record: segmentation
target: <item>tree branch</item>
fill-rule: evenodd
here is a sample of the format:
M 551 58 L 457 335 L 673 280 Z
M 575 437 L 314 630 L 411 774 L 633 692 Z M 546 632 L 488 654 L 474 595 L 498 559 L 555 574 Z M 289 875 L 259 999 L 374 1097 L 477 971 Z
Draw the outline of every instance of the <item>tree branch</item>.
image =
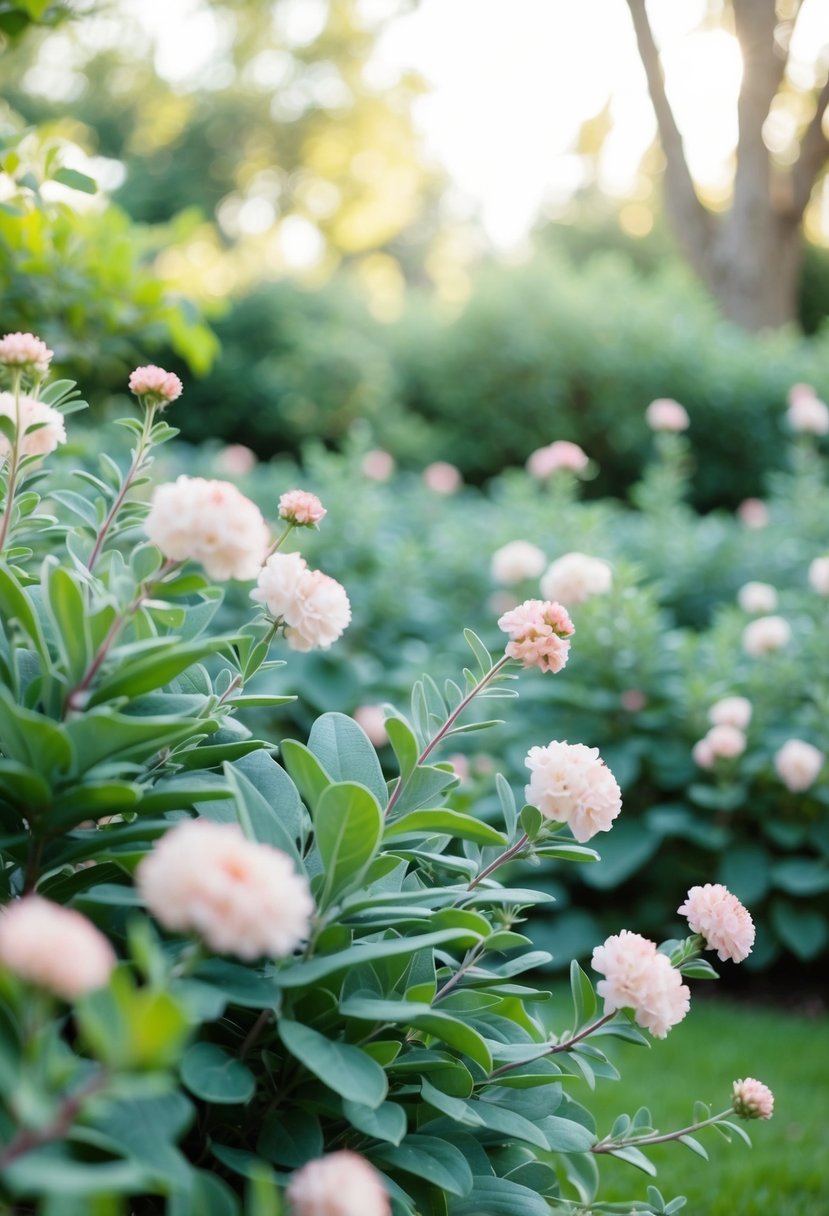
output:
M 692 264 L 699 270 L 707 258 L 712 231 L 712 219 L 698 198 L 685 157 L 682 138 L 667 97 L 659 54 L 646 11 L 645 0 L 627 0 L 632 19 L 640 56 L 645 72 L 666 162 L 665 179 L 665 192 L 667 208 L 678 240 Z
M 829 105 L 829 74 L 817 98 L 815 112 L 802 137 L 800 147 L 800 154 L 791 171 L 791 216 L 798 220 L 802 217 L 810 198 L 817 177 L 829 157 L 829 140 L 823 130 L 823 119 Z

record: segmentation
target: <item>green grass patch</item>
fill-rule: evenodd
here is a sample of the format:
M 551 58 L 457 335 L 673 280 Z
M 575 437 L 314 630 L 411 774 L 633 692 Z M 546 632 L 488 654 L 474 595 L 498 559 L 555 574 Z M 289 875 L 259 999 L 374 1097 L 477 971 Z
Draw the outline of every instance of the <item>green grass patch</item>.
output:
M 717 1111 L 729 1106 L 732 1080 L 750 1075 L 770 1086 L 776 1098 L 773 1120 L 742 1123 L 754 1141 L 751 1150 L 735 1137 L 729 1145 L 713 1128 L 697 1134 L 710 1156 L 708 1163 L 677 1142 L 647 1149 L 659 1173 L 653 1181 L 667 1197 L 686 1194 L 688 1216 L 827 1216 L 829 1205 L 829 1021 L 742 1003 L 697 999 L 684 1022 L 649 1050 L 619 1044 L 612 1047 L 613 1058 L 623 1075 L 620 1083 L 601 1082 L 590 1097 L 571 1091 L 596 1115 L 600 1136 L 608 1132 L 615 1116 L 647 1105 L 660 1132 L 670 1131 L 693 1122 L 693 1101 L 700 1099 Z M 644 1195 L 649 1179 L 634 1167 L 608 1157 L 600 1158 L 602 1200 L 621 1200 Z

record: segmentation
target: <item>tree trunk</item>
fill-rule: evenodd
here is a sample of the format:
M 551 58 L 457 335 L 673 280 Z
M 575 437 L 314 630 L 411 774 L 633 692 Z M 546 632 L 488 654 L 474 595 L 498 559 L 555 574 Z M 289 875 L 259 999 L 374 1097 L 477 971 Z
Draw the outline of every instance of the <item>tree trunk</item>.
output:
M 800 225 L 785 217 L 769 212 L 764 218 L 766 222 L 741 226 L 731 223 L 723 227 L 713 245 L 710 258 L 705 266 L 695 267 L 701 279 L 715 297 L 724 316 L 747 331 L 756 332 L 769 328 L 779 328 L 798 320 L 798 289 L 802 255 L 802 235 Z

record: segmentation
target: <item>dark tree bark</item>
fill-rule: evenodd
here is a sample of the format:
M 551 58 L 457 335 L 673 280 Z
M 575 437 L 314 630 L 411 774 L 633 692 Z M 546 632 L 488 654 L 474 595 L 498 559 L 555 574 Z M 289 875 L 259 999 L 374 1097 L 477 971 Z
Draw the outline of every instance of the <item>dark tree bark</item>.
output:
M 738 104 L 738 143 L 731 209 L 721 214 L 709 213 L 698 197 L 685 159 L 682 138 L 666 95 L 662 68 L 647 13 L 645 0 L 627 0 L 654 109 L 666 163 L 664 187 L 666 215 L 682 252 L 695 272 L 719 303 L 725 316 L 752 332 L 781 326 L 797 318 L 797 292 L 802 253 L 802 220 L 813 189 L 829 158 L 829 143 L 822 126 L 829 99 L 829 78 L 817 97 L 814 113 L 802 136 L 798 157 L 788 172 L 773 166 L 761 132 L 783 78 L 787 60 L 774 0 L 731 0 L 734 23 L 745 66 Z

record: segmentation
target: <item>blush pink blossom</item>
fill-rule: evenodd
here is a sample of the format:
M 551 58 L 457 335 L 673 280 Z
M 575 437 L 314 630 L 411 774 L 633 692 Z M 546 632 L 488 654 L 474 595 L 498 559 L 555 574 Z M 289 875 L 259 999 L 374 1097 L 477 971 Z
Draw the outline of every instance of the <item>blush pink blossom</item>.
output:
M 423 470 L 423 480 L 428 489 L 435 493 L 446 495 L 453 495 L 463 486 L 461 472 L 453 464 L 443 461 L 439 461 L 431 464 Z
M 510 637 L 504 652 L 510 657 L 517 660 L 527 667 L 537 666 L 541 671 L 556 673 L 564 667 L 568 658 L 570 646 L 569 638 L 574 632 L 574 626 L 567 612 L 561 604 L 548 601 L 529 600 L 500 616 L 497 626 Z
M 730 759 L 736 758 L 744 752 L 746 747 L 746 738 L 743 732 L 733 725 L 722 723 L 712 727 L 706 736 L 713 755 L 717 758 Z
M 708 713 L 709 721 L 714 725 L 727 725 L 743 731 L 749 726 L 753 712 L 752 704 L 747 698 L 740 696 L 732 696 L 721 699 L 712 705 Z
M 368 478 L 379 482 L 385 482 L 389 480 L 395 471 L 396 463 L 390 453 L 380 449 L 374 449 L 366 453 L 361 462 L 362 473 Z
M 340 583 L 319 571 L 309 569 L 304 559 L 298 554 L 275 553 L 269 557 L 260 572 L 256 590 L 251 593 L 251 598 L 265 605 L 272 618 L 285 622 L 285 638 L 293 649 L 303 651 L 319 648 L 326 649 L 341 636 L 351 619 L 350 603 L 346 592 Z
M 626 689 L 621 695 L 620 699 L 620 703 L 623 709 L 630 713 L 637 713 L 644 709 L 648 702 L 646 696 L 640 689 Z
M 129 387 L 131 392 L 142 399 L 149 405 L 166 406 L 181 396 L 183 388 L 180 378 L 175 374 L 155 365 L 147 365 L 134 369 L 129 378 Z
M 0 364 L 13 367 L 28 368 L 38 376 L 44 376 L 49 368 L 53 353 L 42 340 L 30 333 L 15 332 L 4 335 L 0 340 Z
M 236 824 L 219 824 L 206 819 L 184 820 L 166 832 L 136 868 L 136 885 L 150 912 L 168 931 L 197 934 L 214 951 L 247 960 L 286 957 L 308 936 L 314 905 L 306 878 L 296 872 L 289 856 L 271 846 L 248 840 Z
M 294 1173 L 286 1191 L 291 1216 L 390 1216 L 391 1210 L 389 1198 L 378 1173 L 363 1157 L 349 1150 L 340 1150 L 307 1163 Z
M 714 767 L 715 760 L 715 756 L 707 735 L 694 744 L 692 751 L 692 756 L 697 766 L 708 771 Z
M 722 961 L 730 959 L 737 963 L 743 961 L 751 951 L 755 937 L 754 923 L 747 909 L 723 884 L 709 884 L 692 886 L 684 902 L 676 911 L 685 916 L 692 931 L 704 938 L 708 949 L 715 950 Z
M 787 417 L 789 425 L 795 432 L 822 435 L 829 433 L 829 408 L 817 395 L 811 385 L 794 385 L 789 393 Z
M 775 615 L 760 617 L 750 623 L 745 629 L 742 636 L 743 648 L 747 654 L 753 657 L 758 657 L 770 654 L 786 646 L 791 639 L 791 628 L 788 622 L 782 617 Z
M 253 471 L 257 464 L 257 457 L 253 450 L 242 444 L 228 444 L 217 455 L 215 461 L 216 469 L 230 476 L 243 477 Z
M 363 730 L 373 745 L 377 747 L 384 746 L 389 740 L 386 724 L 386 718 L 382 705 L 370 704 L 365 704 L 356 708 L 353 715 L 354 719 Z
M 760 529 L 766 527 L 769 522 L 769 513 L 768 508 L 762 500 L 757 498 L 748 498 L 742 501 L 737 509 L 737 516 L 745 526 L 754 529 Z
M 746 1078 L 733 1081 L 732 1097 L 733 1109 L 738 1116 L 749 1119 L 755 1118 L 770 1119 L 773 1113 L 774 1099 L 771 1089 L 760 1081 L 753 1078 Z
M 18 405 L 20 431 L 18 449 L 21 456 L 41 457 L 52 453 L 61 444 L 65 443 L 67 438 L 63 415 L 57 409 L 24 394 L 20 394 L 16 406 L 14 394 L 0 391 L 0 414 L 18 425 Z M 9 439 L 0 433 L 0 457 L 7 457 L 13 449 Z
M 546 566 L 546 558 L 542 550 L 530 542 L 522 540 L 515 540 L 504 545 L 493 553 L 490 567 L 493 581 L 505 585 L 511 585 L 540 575 Z
M 84 916 L 75 910 L 63 907 L 36 895 L 28 895 L 0 911 L 0 963 L 18 977 L 68 1001 L 105 986 L 117 961 L 113 949 L 105 936 Z
M 319 498 L 312 493 L 302 490 L 293 490 L 282 494 L 279 500 L 278 509 L 279 516 L 297 526 L 314 526 L 320 522 L 327 512 Z
M 609 1014 L 625 1008 L 632 1010 L 637 1024 L 649 1030 L 654 1037 L 664 1038 L 670 1028 L 685 1018 L 690 1002 L 690 992 L 666 955 L 658 952 L 655 943 L 624 929 L 620 934 L 611 936 L 593 951 L 591 967 L 605 978 L 596 985 L 597 994 L 604 999 L 604 1013 Z
M 541 580 L 540 589 L 545 598 L 559 601 L 569 607 L 583 603 L 594 596 L 608 593 L 611 589 L 613 579 L 611 566 L 606 561 L 574 551 L 566 554 L 554 561 L 548 568 Z
M 256 576 L 265 560 L 269 541 L 268 529 L 258 508 L 231 483 L 181 475 L 174 482 L 159 486 L 154 492 L 145 525 L 146 534 L 168 559 L 176 561 L 195 560 L 203 566 L 209 577 L 222 581 L 229 579 L 247 580 Z
M 550 821 L 566 823 L 577 841 L 584 843 L 598 833 L 610 830 L 622 807 L 621 792 L 613 775 L 600 757 L 598 749 L 581 744 L 572 745 L 564 741 L 554 741 L 544 747 L 537 746 L 530 749 L 525 762 L 531 773 L 530 782 L 525 788 L 525 800 Z
M 687 429 L 690 423 L 690 418 L 685 408 L 675 400 L 667 398 L 660 398 L 651 402 L 646 411 L 646 421 L 651 430 L 678 433 Z
M 816 593 L 822 596 L 829 596 L 829 556 L 822 556 L 813 560 L 810 564 L 808 572 L 808 580 L 811 587 Z
M 565 440 L 558 440 L 544 447 L 537 449 L 529 456 L 526 466 L 528 473 L 537 480 L 543 480 L 562 470 L 580 473 L 588 466 L 589 458 L 579 445 Z
M 776 590 L 772 585 L 762 582 L 753 581 L 747 583 L 739 590 L 737 598 L 739 606 L 746 612 L 752 614 L 764 614 L 773 613 L 778 605 L 778 595 Z
M 456 775 L 461 782 L 466 781 L 470 775 L 470 765 L 468 757 L 461 753 L 456 753 L 447 757 L 447 761 L 452 767 Z
M 784 743 L 774 756 L 774 767 L 783 784 L 792 792 L 803 792 L 814 784 L 823 766 L 825 759 L 824 753 L 810 743 L 794 738 Z

